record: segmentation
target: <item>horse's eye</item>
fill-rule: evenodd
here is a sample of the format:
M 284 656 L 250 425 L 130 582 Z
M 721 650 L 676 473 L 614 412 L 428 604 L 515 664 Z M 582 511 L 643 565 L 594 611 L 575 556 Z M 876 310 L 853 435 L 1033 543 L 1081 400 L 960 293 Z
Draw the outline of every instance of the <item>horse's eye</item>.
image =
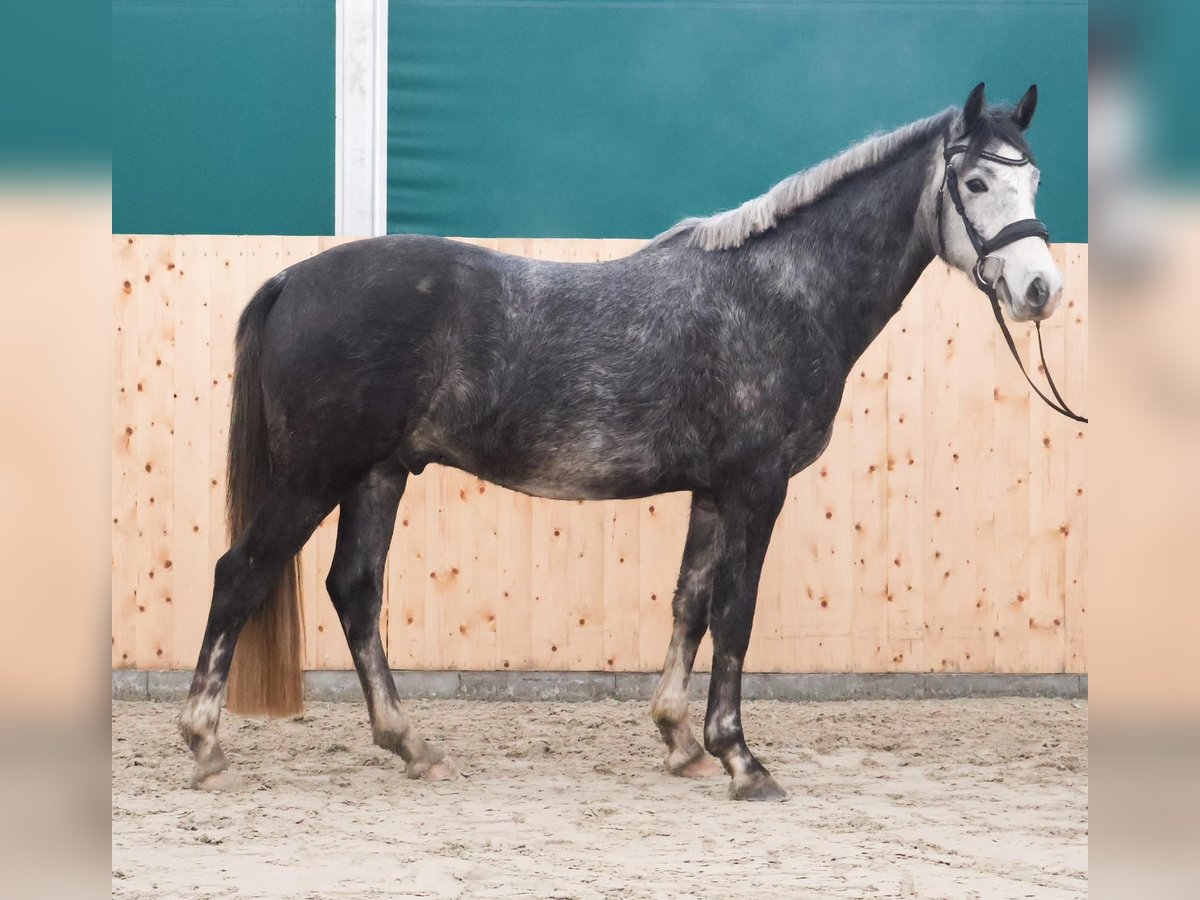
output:
M 984 182 L 978 178 L 972 178 L 965 184 L 972 193 L 980 193 L 985 192 L 989 189 Z

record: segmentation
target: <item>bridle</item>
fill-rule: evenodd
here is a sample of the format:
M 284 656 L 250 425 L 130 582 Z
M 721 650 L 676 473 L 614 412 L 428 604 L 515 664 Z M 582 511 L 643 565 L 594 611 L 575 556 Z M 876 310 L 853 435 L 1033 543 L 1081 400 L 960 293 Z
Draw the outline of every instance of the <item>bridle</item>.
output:
M 943 153 L 945 165 L 942 183 L 938 191 L 935 211 L 937 235 L 941 257 L 946 258 L 943 223 L 944 194 L 948 193 L 977 255 L 972 274 L 977 286 L 989 299 L 993 312 L 1010 350 L 1022 373 L 1036 394 L 1055 411 L 1077 422 L 1087 423 L 1088 419 L 1072 411 L 1057 389 L 1046 363 L 1039 321 L 1035 323 L 1039 351 L 1046 380 L 1055 400 L 1050 399 L 1030 378 L 1003 315 L 994 281 L 988 281 L 983 272 L 984 263 L 998 250 L 1024 238 L 1038 237 L 1049 243 L 1049 233 L 1044 223 L 1037 219 L 1024 219 L 1006 225 L 990 239 L 985 239 L 971 221 L 965 209 L 960 192 L 958 175 L 952 163 L 954 156 L 968 152 L 966 143 L 953 143 L 947 138 Z M 1015 167 L 1031 164 L 1030 158 L 1026 154 L 1014 159 L 982 150 L 980 157 L 1003 165 Z M 996 259 L 1002 266 L 1004 260 Z

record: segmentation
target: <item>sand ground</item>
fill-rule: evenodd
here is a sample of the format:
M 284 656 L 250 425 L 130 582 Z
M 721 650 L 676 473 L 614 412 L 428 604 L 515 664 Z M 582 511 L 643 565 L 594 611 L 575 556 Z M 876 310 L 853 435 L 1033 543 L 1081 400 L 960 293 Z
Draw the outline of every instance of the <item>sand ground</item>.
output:
M 1087 704 L 1079 701 L 992 699 L 987 700 L 745 704 L 744 722 L 752 745 L 792 797 L 783 805 L 728 802 L 725 777 L 692 782 L 661 772 L 661 749 L 645 703 L 505 703 L 433 700 L 408 705 L 416 724 L 455 759 L 465 776 L 443 784 L 409 781 L 399 761 L 373 746 L 361 704 L 313 703 L 302 720 L 262 722 L 225 715 L 220 733 L 243 786 L 228 793 L 187 790 L 189 759 L 175 731 L 176 705 L 137 702 L 112 704 L 112 893 L 121 898 L 208 897 L 745 897 L 966 898 L 1085 897 L 1088 892 Z

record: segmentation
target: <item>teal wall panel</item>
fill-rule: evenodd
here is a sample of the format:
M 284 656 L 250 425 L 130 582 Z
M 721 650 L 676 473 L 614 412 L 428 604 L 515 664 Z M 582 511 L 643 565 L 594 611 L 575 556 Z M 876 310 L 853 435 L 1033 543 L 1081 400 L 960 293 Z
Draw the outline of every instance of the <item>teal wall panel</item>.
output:
M 1087 4 L 1081 0 L 758 0 L 747 2 L 707 0 L 391 0 L 389 12 L 388 230 L 478 236 L 648 237 L 686 215 L 728 208 L 879 129 L 890 129 L 962 101 L 977 81 L 986 80 L 991 98 L 1015 101 L 1031 82 L 1039 83 L 1042 102 L 1030 136 L 1044 174 L 1039 210 L 1057 241 L 1087 240 Z
M 112 10 L 112 62 L 113 230 L 119 232 L 198 233 L 331 234 L 334 205 L 334 129 L 335 3 L 327 0 L 114 0 Z

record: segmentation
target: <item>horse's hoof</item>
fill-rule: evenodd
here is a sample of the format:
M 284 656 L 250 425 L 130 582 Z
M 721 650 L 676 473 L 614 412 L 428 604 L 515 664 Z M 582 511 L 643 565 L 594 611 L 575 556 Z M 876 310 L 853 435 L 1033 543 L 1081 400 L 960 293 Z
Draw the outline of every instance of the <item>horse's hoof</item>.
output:
M 430 765 L 421 777 L 428 781 L 440 781 L 453 780 L 459 776 L 459 771 L 454 763 L 450 759 L 446 758 Z
M 703 752 L 681 764 L 672 766 L 668 761 L 668 771 L 674 776 L 687 778 L 705 778 L 724 774 L 724 770 L 721 764 L 711 756 Z
M 192 775 L 189 780 L 189 786 L 195 789 L 218 790 L 227 789 L 226 783 L 234 776 L 229 775 L 229 764 L 223 750 L 218 746 L 208 752 L 200 754 L 196 760 Z M 222 775 L 228 775 L 228 778 L 222 779 Z
M 771 801 L 778 802 L 787 800 L 788 796 L 786 792 L 766 771 L 753 774 L 736 777 L 731 782 L 729 791 L 731 799 L 754 801 Z
M 453 761 L 447 757 L 437 761 L 413 762 L 408 764 L 407 770 L 409 778 L 430 781 L 444 781 L 458 778 L 459 772 Z
M 219 792 L 236 790 L 244 786 L 244 782 L 242 778 L 228 769 L 199 776 L 194 776 L 191 782 L 192 789 Z

